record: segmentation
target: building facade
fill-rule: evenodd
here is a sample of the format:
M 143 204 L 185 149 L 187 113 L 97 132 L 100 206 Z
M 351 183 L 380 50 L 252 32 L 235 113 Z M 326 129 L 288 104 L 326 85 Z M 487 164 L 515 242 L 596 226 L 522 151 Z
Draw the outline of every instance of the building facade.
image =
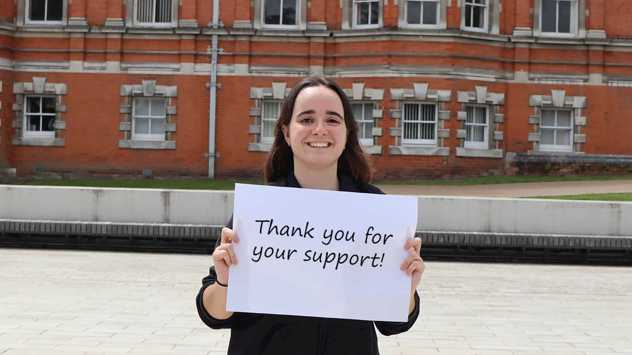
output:
M 351 100 L 365 150 L 370 156 L 378 177 L 406 177 L 508 173 L 554 168 L 558 172 L 604 168 L 627 169 L 632 159 L 632 27 L 632 8 L 626 0 L 83 0 L 18 0 L 0 2 L 0 169 L 16 168 L 18 175 L 47 172 L 220 176 L 258 175 L 271 144 L 274 125 L 282 100 L 295 83 L 307 75 L 324 75 L 337 79 Z

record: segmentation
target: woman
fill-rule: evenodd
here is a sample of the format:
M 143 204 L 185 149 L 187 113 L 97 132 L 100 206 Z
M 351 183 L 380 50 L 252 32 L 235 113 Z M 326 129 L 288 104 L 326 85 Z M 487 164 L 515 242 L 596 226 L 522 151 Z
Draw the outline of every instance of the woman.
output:
M 231 243 L 238 243 L 238 236 L 228 226 L 222 232 L 212 256 L 214 263 L 197 296 L 197 306 L 200 317 L 208 326 L 215 329 L 231 328 L 231 336 L 228 355 L 247 354 L 339 354 L 343 355 L 357 354 L 368 355 L 379 354 L 375 326 L 384 335 L 397 334 L 408 330 L 418 318 L 420 302 L 416 290 L 425 266 L 419 254 L 421 243 L 419 238 L 409 239 L 404 246 L 410 253 L 401 265 L 401 270 L 411 276 L 411 295 L 409 305 L 409 317 L 407 322 L 378 322 L 310 317 L 226 312 L 226 300 L 229 268 L 237 262 Z M 283 104 L 280 116 L 275 128 L 275 139 L 265 167 L 265 178 L 268 183 L 280 186 L 372 193 L 384 193 L 370 184 L 371 170 L 359 144 L 357 124 L 353 117 L 350 103 L 341 88 L 331 80 L 310 76 L 294 87 Z

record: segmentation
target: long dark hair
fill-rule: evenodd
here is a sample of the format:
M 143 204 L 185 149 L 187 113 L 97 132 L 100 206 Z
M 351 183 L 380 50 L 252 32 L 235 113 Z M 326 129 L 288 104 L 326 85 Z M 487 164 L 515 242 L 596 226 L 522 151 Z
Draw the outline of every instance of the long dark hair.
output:
M 359 143 L 358 134 L 358 125 L 353 116 L 351 105 L 344 91 L 333 81 L 324 77 L 312 76 L 304 79 L 293 88 L 283 102 L 280 114 L 274 130 L 275 138 L 266 163 L 264 171 L 265 180 L 269 183 L 286 179 L 290 171 L 293 171 L 293 152 L 285 140 L 283 130 L 283 126 L 289 126 L 292 116 L 296 99 L 302 90 L 309 87 L 324 86 L 335 92 L 339 97 L 342 103 L 344 111 L 344 119 L 347 130 L 346 146 L 338 160 L 338 174 L 349 174 L 357 183 L 368 184 L 372 177 L 370 165 Z

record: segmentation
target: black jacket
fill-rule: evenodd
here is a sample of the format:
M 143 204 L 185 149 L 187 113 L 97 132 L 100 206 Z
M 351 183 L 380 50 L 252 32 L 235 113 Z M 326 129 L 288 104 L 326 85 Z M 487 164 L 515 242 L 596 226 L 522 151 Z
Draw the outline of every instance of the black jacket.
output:
M 406 322 L 379 322 L 312 317 L 260 314 L 235 312 L 231 317 L 225 320 L 219 320 L 212 317 L 203 306 L 203 291 L 216 281 L 215 267 L 210 267 L 209 275 L 202 279 L 202 286 L 196 298 L 196 303 L 199 316 L 205 324 L 214 329 L 228 328 L 232 331 L 227 355 L 248 355 L 259 354 L 282 355 L 375 355 L 379 354 L 378 345 L 375 327 L 384 335 L 391 335 L 404 332 L 411 328 L 419 315 L 420 303 L 419 296 L 415 292 L 415 308 Z M 377 187 L 367 184 L 363 186 L 343 175 L 339 181 L 340 191 L 384 194 Z M 291 174 L 285 182 L 278 185 L 292 187 L 301 187 L 295 177 Z

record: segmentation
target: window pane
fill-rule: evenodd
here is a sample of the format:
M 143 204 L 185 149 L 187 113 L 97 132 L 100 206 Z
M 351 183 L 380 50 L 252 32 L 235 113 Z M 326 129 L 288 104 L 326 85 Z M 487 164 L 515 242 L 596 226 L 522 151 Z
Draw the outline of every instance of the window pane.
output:
M 420 106 L 422 106 L 422 115 L 421 119 L 424 121 L 430 121 L 434 122 L 435 120 L 435 106 L 430 104 L 425 104 Z
M 437 2 L 433 1 L 427 1 L 423 3 L 423 24 L 430 25 L 438 24 L 437 23 Z
M 147 23 L 153 22 L 153 0 L 137 0 L 137 21 Z
M 552 145 L 554 144 L 554 132 L 556 132 L 552 129 L 545 129 L 543 127 L 540 131 L 541 133 L 540 142 L 541 144 Z
M 464 10 L 465 12 L 465 25 L 466 27 L 470 27 L 472 26 L 471 13 L 472 13 L 471 9 L 471 5 L 466 5 Z
M 559 127 L 571 127 L 571 112 L 569 111 L 558 111 L 558 113 L 557 120 L 558 118 L 557 125 Z
M 484 142 L 484 128 L 486 127 L 480 126 L 474 126 L 473 125 L 472 130 L 473 128 L 472 141 L 477 142 Z
M 372 132 L 373 126 L 373 122 L 371 121 L 365 121 L 362 125 L 362 137 L 360 138 L 371 139 L 373 136 Z
M 365 104 L 364 107 L 364 120 L 368 120 L 373 121 L 373 104 Z
M 135 118 L 134 129 L 134 133 L 139 134 L 148 134 L 149 132 L 149 119 L 145 118 Z
M 556 0 L 542 0 L 542 7 L 541 20 L 542 24 L 541 24 L 543 32 L 556 32 Z
M 296 0 L 284 0 L 283 3 L 283 19 L 282 24 L 285 25 L 295 25 L 296 23 Z
M 363 25 L 368 24 L 369 18 L 369 4 L 367 3 L 358 3 L 357 6 L 357 24 L 359 25 Z
M 280 105 L 278 102 L 264 102 L 263 105 L 263 115 L 264 119 L 276 121 L 278 117 L 279 113 Z
M 264 19 L 265 24 L 280 24 L 281 0 L 265 0 Z
M 404 107 L 404 120 L 412 121 L 416 121 L 419 120 L 419 105 L 413 104 L 405 104 Z
M 30 0 L 29 13 L 29 18 L 32 20 L 40 21 L 44 21 L 45 19 L 45 1 L 47 0 Z
M 559 20 L 558 18 L 559 23 L 558 32 L 563 33 L 571 33 L 570 27 L 571 19 L 571 5 L 570 1 L 560 1 L 558 7 L 559 5 Z
M 421 138 L 425 140 L 434 140 L 434 124 L 431 124 L 426 123 L 422 124 L 422 136 Z
M 262 137 L 265 138 L 273 138 L 274 136 L 274 132 L 275 122 L 268 120 L 263 120 L 263 128 Z
M 47 20 L 50 21 L 61 21 L 63 16 L 63 0 L 48 0 L 48 7 Z
M 27 100 L 27 113 L 39 113 L 41 112 L 40 108 L 41 98 L 39 97 L 28 97 Z
M 487 120 L 486 108 L 484 107 L 477 107 L 475 113 L 476 111 L 475 119 L 475 123 L 483 124 L 487 124 Z
M 542 126 L 555 126 L 555 111 L 551 110 L 543 110 L 542 113 Z
M 30 131 L 39 131 L 41 130 L 40 126 L 41 120 L 41 116 L 37 115 L 31 115 L 33 116 L 28 116 L 28 123 L 27 130 Z
M 363 104 L 352 104 L 352 111 L 353 115 L 356 120 L 362 120 L 363 116 L 363 110 L 362 112 L 363 107 Z
M 46 113 L 55 113 L 56 109 L 55 111 L 56 104 L 55 106 L 55 98 L 49 97 L 45 97 L 47 98 L 42 98 L 43 104 L 43 112 Z
M 467 108 L 466 106 L 466 123 L 470 123 L 474 122 L 474 109 L 472 106 L 468 106 Z
M 379 2 L 377 1 L 373 1 L 375 2 L 371 2 L 370 21 L 371 24 L 378 24 L 379 22 Z
M 171 22 L 172 17 L 171 12 L 171 1 L 173 0 L 155 0 L 156 2 L 156 9 L 155 7 L 156 15 L 156 22 L 159 23 L 167 23 Z
M 570 136 L 571 130 L 561 129 L 556 131 L 557 138 L 557 145 L 570 145 L 571 143 Z
M 151 105 L 150 110 L 150 115 L 155 117 L 158 116 L 166 116 L 166 100 L 160 99 L 156 100 L 152 100 L 150 101 Z
M 417 139 L 418 134 L 417 130 L 418 126 L 416 123 L 405 122 L 403 126 L 404 131 L 403 133 L 404 139 Z
M 136 98 L 134 104 L 134 115 L 141 115 L 145 116 L 149 114 L 149 99 Z
M 164 134 L 165 132 L 166 124 L 166 120 L 162 119 L 155 119 L 151 120 L 151 128 L 150 133 L 153 134 Z
M 473 9 L 472 23 L 471 27 L 479 28 L 483 28 L 484 24 L 484 17 L 485 13 L 484 11 L 484 7 L 478 6 L 474 6 Z
M 407 23 L 412 24 L 420 24 L 421 22 L 421 2 L 417 1 L 408 1 L 407 4 Z
M 54 131 L 54 128 L 55 116 L 42 116 L 42 131 Z

